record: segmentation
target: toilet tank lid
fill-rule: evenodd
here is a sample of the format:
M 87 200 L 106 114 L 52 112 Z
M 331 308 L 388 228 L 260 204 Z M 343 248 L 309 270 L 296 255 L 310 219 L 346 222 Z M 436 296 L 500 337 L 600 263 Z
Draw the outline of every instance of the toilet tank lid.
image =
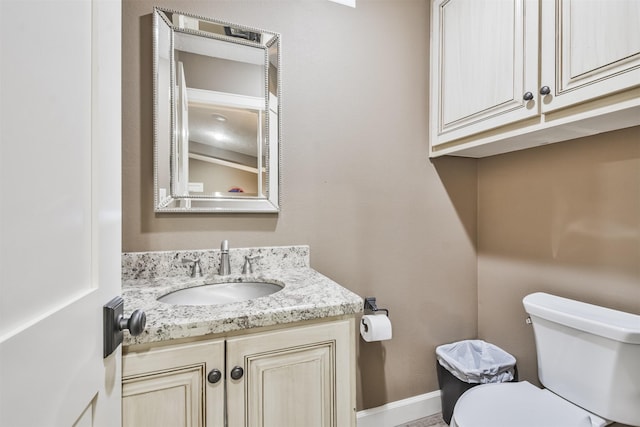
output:
M 523 304 L 527 313 L 534 316 L 617 341 L 634 344 L 640 344 L 640 315 L 633 314 L 573 300 L 541 292 L 537 292 L 526 296 L 523 300 Z

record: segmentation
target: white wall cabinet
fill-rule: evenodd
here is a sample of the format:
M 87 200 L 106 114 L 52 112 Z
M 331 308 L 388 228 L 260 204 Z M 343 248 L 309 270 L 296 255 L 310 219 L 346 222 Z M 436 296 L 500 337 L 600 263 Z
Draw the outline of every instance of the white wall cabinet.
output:
M 635 37 L 640 23 L 640 2 L 632 0 L 608 1 L 552 0 L 433 0 L 432 5 L 431 48 L 431 100 L 430 119 L 431 157 L 449 154 L 473 157 L 483 157 L 640 124 L 640 37 Z
M 204 426 L 209 427 L 238 426 L 281 426 L 330 427 L 355 426 L 355 324 L 350 319 L 205 341 L 161 347 L 145 347 L 127 351 L 123 358 L 123 426 Z M 213 369 L 219 369 L 223 378 L 214 383 L 207 380 Z
M 549 97 L 542 98 L 542 112 L 549 112 L 625 90 L 640 85 L 640 35 L 637 31 L 640 27 L 640 3 L 636 0 L 598 1 L 570 0 L 542 1 L 542 49 L 541 53 L 542 67 L 541 86 L 548 86 L 551 90 Z
M 525 92 L 534 90 L 538 83 L 537 53 L 538 49 L 538 21 L 537 0 L 518 1 L 472 0 L 436 0 L 433 5 L 432 34 L 432 67 L 434 87 L 432 91 L 434 105 L 432 125 L 437 125 L 437 137 L 433 145 L 440 145 L 511 122 L 520 120 L 540 114 L 536 105 L 522 100 Z

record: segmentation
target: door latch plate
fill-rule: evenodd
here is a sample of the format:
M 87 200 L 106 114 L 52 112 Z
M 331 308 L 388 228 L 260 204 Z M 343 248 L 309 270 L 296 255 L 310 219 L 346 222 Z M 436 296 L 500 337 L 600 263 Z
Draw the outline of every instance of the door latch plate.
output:
M 123 317 L 124 307 L 124 300 L 119 296 L 114 298 L 105 305 L 103 307 L 103 334 L 104 338 L 103 353 L 103 357 L 105 358 L 115 351 L 118 346 L 123 342 L 123 332 L 119 326 L 119 320 Z

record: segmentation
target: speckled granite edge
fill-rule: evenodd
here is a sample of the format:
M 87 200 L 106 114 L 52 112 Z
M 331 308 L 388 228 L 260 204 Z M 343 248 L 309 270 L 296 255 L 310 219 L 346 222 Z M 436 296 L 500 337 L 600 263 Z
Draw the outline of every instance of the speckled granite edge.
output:
M 134 337 L 125 332 L 124 345 L 142 344 L 215 334 L 222 334 L 246 329 L 284 324 L 321 318 L 361 313 L 363 309 L 363 299 L 325 276 L 308 267 L 273 269 L 251 275 L 210 276 L 203 278 L 191 278 L 187 276 L 146 279 L 128 279 L 123 281 L 123 297 L 127 302 L 124 315 L 129 315 L 132 308 L 141 308 L 146 312 L 147 324 L 145 331 L 140 336 Z M 157 301 L 158 296 L 183 288 L 230 281 L 264 281 L 284 285 L 283 289 L 271 295 L 247 301 L 218 305 L 199 305 L 191 306 L 168 304 Z
M 229 248 L 231 275 L 219 277 L 220 249 L 202 250 L 124 253 L 122 257 L 123 296 L 127 302 L 125 312 L 127 317 L 135 307 L 145 311 L 148 325 L 142 335 L 134 337 L 125 332 L 124 345 L 142 344 L 208 335 L 229 333 L 246 329 L 278 325 L 322 318 L 362 313 L 363 309 L 363 299 L 309 267 L 309 246 L 295 246 L 246 248 Z M 190 306 L 161 303 L 157 298 L 168 293 L 185 288 L 210 284 L 243 281 L 260 281 L 280 284 L 283 289 L 271 295 L 246 301 L 219 305 L 199 305 Z M 182 263 L 184 258 L 199 259 L 204 273 L 202 277 L 190 278 L 190 263 Z M 241 275 L 245 256 L 258 257 L 253 263 L 255 274 Z
M 189 276 L 192 263 L 183 263 L 182 259 L 200 259 L 200 263 L 204 276 L 209 276 L 217 273 L 220 265 L 220 249 L 210 250 L 163 251 L 155 252 L 131 252 L 122 254 L 122 279 L 145 279 Z M 309 247 L 305 245 L 293 246 L 245 248 L 230 248 L 229 253 L 231 273 L 240 273 L 246 256 L 257 257 L 253 262 L 255 272 L 266 271 L 274 269 L 291 269 L 309 267 Z

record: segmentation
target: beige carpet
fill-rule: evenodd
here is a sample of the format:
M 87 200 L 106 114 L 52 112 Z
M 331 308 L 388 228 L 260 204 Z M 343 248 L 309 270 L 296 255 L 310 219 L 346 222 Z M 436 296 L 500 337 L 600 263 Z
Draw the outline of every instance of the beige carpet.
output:
M 436 414 L 429 417 L 423 418 L 398 426 L 396 427 L 449 427 L 443 420 L 441 414 Z

